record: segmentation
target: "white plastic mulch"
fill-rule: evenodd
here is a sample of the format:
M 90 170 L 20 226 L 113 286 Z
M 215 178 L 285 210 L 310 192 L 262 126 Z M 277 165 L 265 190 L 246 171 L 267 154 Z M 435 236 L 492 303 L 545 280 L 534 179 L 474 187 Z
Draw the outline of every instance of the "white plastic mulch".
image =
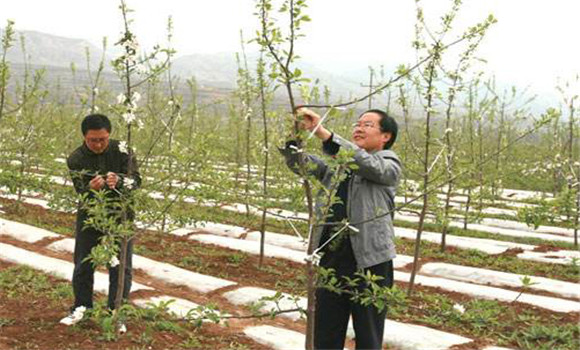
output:
M 30 243 L 34 243 L 46 238 L 53 238 L 60 237 L 60 235 L 43 229 L 28 225 L 0 218 L 0 235 L 5 235 L 10 236 L 18 240 Z
M 517 230 L 531 232 L 552 234 L 568 236 L 572 237 L 574 234 L 574 230 L 570 228 L 559 227 L 555 226 L 550 226 L 542 225 L 535 229 L 522 222 L 510 220 L 491 218 L 484 218 L 481 220 L 481 224 L 485 225 Z
M 41 206 L 41 207 L 46 209 L 50 209 L 49 204 L 48 206 L 48 201 L 31 197 L 21 197 L 20 201 L 28 204 Z M 0 197 L 13 200 L 18 201 L 18 196 L 10 194 L 8 194 L 0 193 Z
M 387 319 L 385 322 L 385 329 L 383 338 L 383 342 L 396 347 L 400 349 L 411 350 L 427 349 L 440 350 L 448 349 L 453 346 L 468 343 L 472 341 L 472 339 L 450 333 L 437 330 L 423 326 L 404 323 L 392 321 Z
M 146 308 L 154 306 L 158 307 L 163 303 L 167 306 L 167 310 L 178 318 L 182 318 L 186 317 L 191 310 L 196 308 L 200 305 L 184 299 L 167 296 L 158 296 L 145 299 L 140 299 L 132 300 L 133 303 L 142 308 Z
M 196 310 L 200 305 L 185 299 L 164 295 L 162 296 L 157 296 L 145 299 L 138 299 L 131 301 L 136 305 L 143 308 L 159 307 L 163 304 L 167 309 L 167 311 L 179 319 L 190 319 L 199 317 L 204 315 L 200 310 Z M 215 312 L 221 316 L 227 315 L 216 310 Z M 204 322 L 210 322 L 207 318 Z
M 71 281 L 74 267 L 74 264 L 66 261 L 41 255 L 31 251 L 19 248 L 11 245 L 0 243 L 0 259 L 12 263 L 29 266 L 34 269 L 42 271 L 54 276 Z M 94 290 L 106 294 L 108 293 L 109 279 L 107 274 L 99 272 L 95 272 L 95 281 Z M 150 290 L 153 288 L 134 282 L 133 281 L 131 291 L 143 290 Z
M 211 276 L 201 274 L 177 267 L 173 265 L 157 261 L 133 254 L 133 268 L 140 269 L 153 278 L 170 284 L 186 286 L 192 290 L 202 293 L 206 293 L 229 286 L 236 285 L 235 282 L 229 281 Z M 66 239 L 52 243 L 48 247 L 50 249 L 72 253 L 74 252 L 74 239 Z
M 268 297 L 273 297 L 277 293 L 274 291 L 256 287 L 242 287 L 229 292 L 224 293 L 223 296 L 230 302 L 235 305 L 247 305 L 259 302 L 261 298 Z M 273 311 L 290 310 L 298 308 L 306 309 L 307 303 L 306 298 L 299 297 L 295 299 L 295 298 L 288 294 L 282 292 L 278 305 L 278 307 L 274 301 L 264 301 L 260 311 L 265 313 L 269 313 Z M 295 321 L 301 319 L 301 314 L 297 311 L 281 313 L 279 316 L 291 319 Z
M 521 275 L 472 267 L 463 266 L 444 263 L 427 263 L 422 266 L 420 272 L 423 274 L 450 279 L 473 283 L 484 284 L 490 284 L 496 286 L 507 286 L 517 288 L 523 287 L 522 279 L 526 276 Z M 580 284 L 539 277 L 530 276 L 531 285 L 527 288 L 549 292 L 570 298 L 580 299 Z
M 267 217 L 275 219 L 292 218 L 298 218 L 306 220 L 308 219 L 308 214 L 300 212 L 295 212 L 287 210 L 274 208 L 269 208 L 268 210 Z M 232 211 L 240 213 L 246 213 L 246 205 L 238 203 L 227 205 L 220 207 L 223 209 Z M 262 211 L 257 208 L 250 206 L 250 213 L 257 215 L 262 215 Z
M 306 240 L 302 238 L 297 236 L 293 236 L 271 232 L 265 232 L 265 243 L 282 247 L 299 251 L 306 251 L 308 247 L 308 244 Z M 247 233 L 246 240 L 254 241 L 259 242 L 261 238 L 261 232 L 257 231 L 252 231 Z
M 496 227 L 480 224 L 471 223 L 467 225 L 467 229 L 478 231 L 508 236 L 517 237 L 533 238 L 537 238 L 549 241 L 560 241 L 565 242 L 572 243 L 574 242 L 573 237 L 564 236 L 553 234 L 542 233 L 525 231 L 505 228 L 500 227 Z M 455 222 L 451 222 L 449 226 L 463 228 L 463 223 Z
M 224 224 L 204 221 L 200 221 L 195 223 L 196 224 L 186 227 L 191 232 L 205 232 L 210 233 L 215 235 L 219 235 L 238 238 L 239 236 L 248 231 L 248 229 L 242 227 Z
M 552 297 L 540 296 L 527 293 L 521 293 L 495 287 L 487 286 L 452 280 L 447 278 L 430 277 L 418 274 L 415 278 L 415 283 L 427 287 L 433 287 L 448 291 L 455 292 L 478 298 L 507 302 L 511 302 L 517 299 L 518 302 L 535 306 L 557 312 L 567 313 L 568 312 L 576 312 L 580 311 L 580 302 L 573 301 Z M 395 271 L 394 277 L 396 281 L 410 282 L 410 273 Z
M 468 223 L 467 229 L 495 234 L 497 234 L 514 237 L 535 238 L 551 241 L 559 241 L 573 243 L 573 238 L 556 234 L 552 234 L 539 232 L 532 232 L 527 230 L 504 228 L 506 227 L 500 227 L 500 222 L 496 222 L 495 226 L 483 224 Z M 406 212 L 404 213 L 397 213 L 395 217 L 396 219 L 409 222 L 418 222 L 419 218 L 418 215 L 414 215 Z M 455 221 L 451 221 L 448 225 L 452 227 L 463 228 L 464 226 L 463 222 Z M 432 219 L 428 218 L 427 217 L 426 222 L 432 222 Z
M 248 241 L 227 237 L 205 234 L 196 234 L 189 237 L 189 239 L 204 243 L 217 245 L 223 247 L 237 250 L 256 255 L 259 254 L 260 249 L 259 245 L 254 241 Z M 266 257 L 281 258 L 301 263 L 305 260 L 307 254 L 301 252 L 268 244 L 264 244 L 264 254 Z
M 452 246 L 464 249 L 472 249 L 481 251 L 488 254 L 499 254 L 504 252 L 509 249 L 520 248 L 524 250 L 532 250 L 536 247 L 532 245 L 486 239 L 451 235 L 447 234 L 446 237 L 446 243 L 448 246 Z M 404 228 L 395 227 L 395 236 L 408 239 L 416 239 L 416 230 Z M 422 241 L 427 241 L 435 243 L 441 243 L 441 233 L 423 231 L 421 237 Z
M 561 251 L 545 252 L 540 252 L 526 251 L 517 255 L 517 257 L 521 259 L 534 261 L 546 263 L 554 263 L 568 265 L 577 264 L 575 265 L 580 265 L 580 251 L 560 250 Z
M 385 323 L 385 330 L 383 339 L 384 343 L 403 349 L 415 350 L 422 349 L 446 349 L 452 346 L 466 343 L 472 341 L 471 339 L 433 329 L 427 327 L 386 320 Z M 234 290 L 223 294 L 233 304 L 240 305 L 246 305 L 258 303 L 261 297 L 276 295 L 275 291 L 260 288 L 248 287 Z M 255 335 L 276 338 L 274 335 L 279 334 L 280 338 L 284 339 L 284 330 L 270 330 L 264 334 L 265 328 L 261 333 L 256 331 Z M 262 306 L 261 311 L 266 312 L 273 310 L 278 310 L 274 302 L 268 301 Z M 285 299 L 280 304 L 280 309 L 290 309 L 295 307 L 294 303 Z M 280 314 L 281 317 L 285 317 L 295 320 L 299 320 L 299 315 L 296 311 L 292 313 Z M 300 298 L 299 305 L 306 307 L 306 298 Z M 352 325 L 349 325 L 350 329 L 348 333 L 350 337 L 354 336 Z M 275 348 L 285 349 L 282 344 Z M 275 346 L 274 343 L 269 343 L 270 346 Z M 303 334 L 301 340 L 304 341 Z
M 258 343 L 268 346 L 275 350 L 280 350 L 303 349 L 305 345 L 305 335 L 301 333 L 294 331 L 277 327 L 266 325 L 261 325 L 263 326 L 248 327 L 244 329 L 244 334 Z

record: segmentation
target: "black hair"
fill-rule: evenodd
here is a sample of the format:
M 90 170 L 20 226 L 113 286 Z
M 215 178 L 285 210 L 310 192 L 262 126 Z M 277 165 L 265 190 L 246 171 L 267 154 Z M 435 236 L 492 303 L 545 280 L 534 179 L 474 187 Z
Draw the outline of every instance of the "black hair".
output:
M 83 135 L 86 135 L 89 130 L 97 130 L 104 129 L 110 133 L 112 129 L 111 123 L 108 117 L 104 115 L 100 114 L 91 114 L 86 116 L 83 120 L 81 124 L 81 128 Z
M 391 134 L 391 137 L 388 142 L 384 145 L 383 149 L 386 150 L 390 149 L 396 140 L 398 131 L 398 125 L 394 118 L 390 116 L 385 112 L 381 110 L 377 109 L 371 109 L 362 113 L 359 118 L 363 115 L 367 113 L 374 113 L 380 115 L 380 129 L 383 133 L 387 132 Z

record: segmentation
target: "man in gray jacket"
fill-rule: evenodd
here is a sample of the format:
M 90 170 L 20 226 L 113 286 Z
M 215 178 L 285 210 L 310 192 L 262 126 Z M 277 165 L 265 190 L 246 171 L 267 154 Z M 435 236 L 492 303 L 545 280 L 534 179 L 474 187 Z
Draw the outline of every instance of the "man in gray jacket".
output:
M 402 171 L 401 161 L 390 148 L 396 140 L 398 128 L 396 121 L 381 110 L 371 110 L 364 112 L 353 126 L 352 143 L 329 131 L 322 125 L 320 116 L 312 111 L 304 108 L 299 111 L 303 118 L 301 125 L 322 140 L 324 153 L 332 156 L 343 150 L 349 150 L 354 153 L 352 160 L 355 166 L 338 185 L 336 195 L 340 200 L 331 206 L 330 214 L 325 220 L 327 224 L 320 226 L 314 238 L 323 255 L 319 265 L 327 269 L 332 268 L 339 280 L 358 277 L 357 272 L 371 273 L 382 278 L 376 283 L 383 287 L 391 287 L 393 283 L 393 261 L 395 257 L 393 215 L 395 193 Z M 351 300 L 349 293 L 337 293 L 318 287 L 316 294 L 317 298 L 314 341 L 316 349 L 343 349 L 349 318 L 352 314 L 357 349 L 381 349 L 386 308 L 380 311 L 373 305 L 365 306 Z M 323 160 L 311 155 L 306 155 L 309 171 L 328 189 L 331 185 L 333 171 Z M 296 165 L 301 153 L 293 151 L 290 142 L 283 153 L 290 168 L 296 171 Z M 344 224 L 331 225 L 327 223 L 338 223 L 345 220 L 353 227 L 340 234 L 336 234 Z M 361 289 L 368 287 L 362 280 L 356 288 Z M 322 203 L 317 203 L 318 211 Z

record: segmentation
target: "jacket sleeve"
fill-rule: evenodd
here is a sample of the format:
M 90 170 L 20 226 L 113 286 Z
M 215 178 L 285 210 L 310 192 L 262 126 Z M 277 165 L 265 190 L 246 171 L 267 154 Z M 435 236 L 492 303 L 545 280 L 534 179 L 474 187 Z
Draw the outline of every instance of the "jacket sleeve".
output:
M 285 157 L 286 163 L 287 165 L 294 173 L 299 174 L 299 162 L 301 156 L 305 160 L 308 174 L 315 177 L 321 182 L 325 175 L 328 170 L 328 167 L 324 161 L 315 156 L 302 153 L 293 148 L 298 144 L 294 141 L 287 141 L 284 148 L 278 148 L 280 153 Z
M 344 149 L 351 150 L 355 152 L 353 159 L 358 168 L 354 170 L 355 174 L 374 182 L 390 186 L 396 186 L 401 176 L 402 170 L 400 161 L 394 152 L 388 152 L 382 151 L 374 153 L 370 153 L 338 135 L 333 133 L 332 140 Z
M 73 184 L 75 191 L 79 194 L 83 194 L 90 191 L 89 183 L 93 177 L 88 172 L 86 169 L 83 169 L 82 163 L 74 153 L 67 158 L 67 165 Z

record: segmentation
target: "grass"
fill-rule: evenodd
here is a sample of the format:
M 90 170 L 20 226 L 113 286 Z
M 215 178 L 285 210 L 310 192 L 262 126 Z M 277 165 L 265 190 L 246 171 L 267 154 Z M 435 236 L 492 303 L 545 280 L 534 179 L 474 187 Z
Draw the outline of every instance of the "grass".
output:
M 517 345 L 520 349 L 577 349 L 580 345 L 578 324 L 567 322 L 560 316 L 542 317 L 532 310 L 524 308 L 516 309 L 508 303 L 502 303 L 492 300 L 468 300 L 462 304 L 464 313 L 453 307 L 458 303 L 446 295 L 435 293 L 416 292 L 410 299 L 398 286 L 391 288 L 388 317 L 407 322 L 426 325 L 456 333 L 460 330 L 469 336 L 487 340 L 498 345 L 509 346 Z
M 106 307 L 106 301 L 104 297 L 97 298 L 93 309 L 88 310 L 83 321 L 66 329 L 53 318 L 59 314 L 58 310 L 65 312 L 66 306 L 73 298 L 70 282 L 62 281 L 25 266 L 16 265 L 0 267 L 0 331 L 10 335 L 11 349 L 153 349 L 177 348 L 177 343 L 184 349 L 201 348 L 238 349 L 263 348 L 251 342 L 244 336 L 231 331 L 226 327 L 220 328 L 219 334 L 199 328 L 194 323 L 174 319 L 167 311 L 167 303 L 155 307 L 141 308 L 126 303 L 119 310 L 119 316 L 130 328 L 125 336 L 117 334 L 112 314 Z M 4 311 L 15 313 L 17 309 L 18 317 L 3 315 Z M 43 305 L 41 310 L 21 305 Z
M 47 275 L 41 274 L 31 268 L 24 266 L 14 266 L 0 271 L 0 288 L 5 296 L 9 298 L 21 298 L 24 296 L 35 298 L 41 296 L 45 296 L 58 305 L 64 298 L 71 298 L 73 294 L 70 283 L 62 282 L 53 282 Z
M 458 297 L 426 288 L 421 290 L 409 298 L 402 289 L 396 287 L 390 292 L 389 309 L 389 318 L 404 322 L 413 322 L 468 336 L 481 338 L 495 344 L 499 338 L 500 345 L 515 346 L 525 349 L 543 348 L 549 344 L 552 348 L 573 349 L 578 347 L 578 330 L 573 323 L 562 318 L 561 314 L 541 312 L 533 308 L 525 309 L 512 308 L 509 303 L 481 300 L 466 300 L 464 296 Z M 235 277 L 244 270 L 239 267 L 251 265 L 256 257 L 246 254 L 200 244 L 191 241 L 157 233 L 141 236 L 140 240 L 149 240 L 151 244 L 136 244 L 135 248 L 137 253 L 171 263 L 177 260 L 177 265 L 199 272 L 214 275 L 214 271 L 236 271 L 228 273 Z M 448 262 L 500 270 L 510 269 L 523 274 L 538 275 L 538 267 L 546 265 L 521 261 L 512 256 L 491 256 L 473 251 L 455 249 L 452 255 L 439 253 L 438 245 L 424 242 L 423 247 L 424 256 L 444 258 Z M 293 271 L 284 260 L 267 259 L 273 263 L 263 267 L 259 272 L 270 276 L 270 280 L 263 283 L 263 287 L 284 291 L 293 294 L 304 295 L 305 277 L 301 271 Z M 0 286 L 2 291 L 11 291 L 16 296 L 25 286 L 30 285 L 30 293 L 45 293 L 50 286 L 46 278 L 36 276 L 30 269 L 18 267 L 18 270 L 5 272 L 5 278 L 0 277 Z M 176 332 L 183 336 L 181 343 L 184 347 L 195 345 L 198 341 L 204 344 L 204 339 L 196 334 L 192 335 L 157 319 L 150 324 L 150 331 L 145 330 L 138 335 L 134 335 L 134 339 L 141 346 L 156 346 L 155 340 L 146 332 Z M 57 298 L 67 294 L 66 285 L 49 292 Z M 399 240 L 399 252 L 412 248 L 412 242 Z M 457 303 L 463 303 L 466 311 L 462 315 L 452 307 Z M 560 269 L 565 267 L 548 265 L 561 277 L 565 275 Z M 243 349 L 245 345 L 230 343 L 232 349 Z M 228 220 L 235 220 L 230 212 Z M 165 249 L 153 249 L 161 245 Z M 251 284 L 252 280 L 246 280 L 245 284 Z

